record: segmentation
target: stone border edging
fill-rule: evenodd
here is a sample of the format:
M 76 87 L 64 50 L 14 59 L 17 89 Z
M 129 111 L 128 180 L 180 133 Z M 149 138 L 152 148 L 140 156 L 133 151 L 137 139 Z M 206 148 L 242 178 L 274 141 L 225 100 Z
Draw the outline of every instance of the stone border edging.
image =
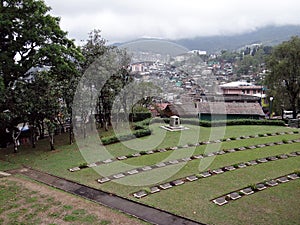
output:
M 266 147 L 274 145 L 279 145 L 295 143 L 300 143 L 300 139 L 294 139 L 296 140 L 287 141 L 287 143 L 281 142 L 270 143 L 257 145 L 258 146 L 251 146 L 236 148 L 235 149 L 223 150 L 206 154 L 193 155 L 191 157 L 168 161 L 159 163 L 154 165 L 141 167 L 133 169 L 128 171 L 122 172 L 101 178 L 97 179 L 97 182 L 101 184 L 104 183 L 114 180 L 122 178 L 144 172 L 163 167 L 169 166 L 194 160 L 201 159 L 214 156 L 222 155 L 232 153 L 238 151 L 251 150 L 253 149 Z
M 299 175 L 295 173 L 291 173 L 291 174 L 284 175 L 276 178 L 254 184 L 232 192 L 226 194 L 212 200 L 211 201 L 217 205 L 222 206 L 230 202 L 249 195 L 253 194 L 271 187 L 277 186 L 279 185 L 299 178 Z
M 177 146 L 165 148 L 146 151 L 142 151 L 138 153 L 135 153 L 124 156 L 119 156 L 114 158 L 103 160 L 104 161 L 99 161 L 85 165 L 75 167 L 68 169 L 70 172 L 74 172 L 79 171 L 86 168 L 90 168 L 105 164 L 111 163 L 115 161 L 128 159 L 129 158 L 139 157 L 145 155 L 149 155 L 151 154 L 164 152 L 168 151 L 172 151 L 184 148 L 195 147 L 202 145 L 206 145 L 210 144 L 227 142 L 230 141 L 246 139 L 262 137 L 266 137 L 283 135 L 288 134 L 298 134 L 290 130 L 290 132 L 284 132 L 270 133 L 246 136 L 241 136 L 236 138 L 234 137 L 229 138 L 220 140 L 207 141 L 203 141 L 193 144 L 188 144 L 181 146 Z
M 256 165 L 273 161 L 290 158 L 291 157 L 295 157 L 300 156 L 300 151 L 296 152 L 291 153 L 278 155 L 274 156 L 270 156 L 266 158 L 262 158 L 246 162 L 238 163 L 231 165 L 207 171 L 205 171 L 199 174 L 194 174 L 187 176 L 186 177 L 177 179 L 178 180 L 168 182 L 163 184 L 159 184 L 149 188 L 151 189 L 147 191 L 145 190 L 141 190 L 132 194 L 133 196 L 137 198 L 141 198 L 146 196 L 152 194 L 177 186 L 181 185 L 187 182 L 192 182 L 197 180 L 200 179 L 206 178 L 214 175 L 218 175 L 223 173 L 232 171 L 237 169 L 241 169 L 247 167 Z

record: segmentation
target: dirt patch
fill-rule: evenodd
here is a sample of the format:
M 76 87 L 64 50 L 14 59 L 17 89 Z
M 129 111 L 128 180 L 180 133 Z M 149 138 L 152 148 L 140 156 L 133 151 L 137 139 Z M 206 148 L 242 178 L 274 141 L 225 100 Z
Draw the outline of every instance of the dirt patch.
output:
M 29 224 L 80 224 L 101 224 L 99 225 L 112 224 L 118 225 L 121 224 L 136 225 L 145 223 L 121 213 L 87 200 L 81 198 L 44 185 L 24 178 L 12 176 L 10 177 L 0 179 L 0 224 L 17 223 L 26 221 Z

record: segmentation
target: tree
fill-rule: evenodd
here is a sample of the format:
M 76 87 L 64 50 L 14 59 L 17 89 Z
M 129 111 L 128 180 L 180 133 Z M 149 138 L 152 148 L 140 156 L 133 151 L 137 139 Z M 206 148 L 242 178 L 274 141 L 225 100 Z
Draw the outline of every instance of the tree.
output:
M 265 82 L 267 86 L 270 90 L 269 95 L 273 95 L 278 105 L 278 103 L 293 110 L 293 118 L 296 118 L 297 114 L 297 109 L 299 109 L 300 87 L 300 38 L 296 36 L 297 37 L 293 37 L 288 41 L 284 42 L 276 47 L 274 49 L 267 61 L 267 66 L 270 71 L 266 78 Z
M 23 83 L 23 87 L 18 87 L 20 81 L 29 76 L 28 71 L 34 68 L 43 68 L 47 67 L 48 71 L 44 74 L 51 83 L 56 85 L 51 85 L 52 91 L 58 93 L 57 90 L 62 88 L 63 92 L 55 97 L 59 98 L 67 95 L 67 85 L 74 76 L 79 76 L 77 63 L 82 59 L 81 51 L 75 46 L 73 41 L 67 38 L 67 33 L 61 30 L 59 24 L 60 19 L 52 16 L 48 14 L 50 7 L 46 6 L 43 0 L 0 0 L 0 25 L 1 29 L 0 36 L 0 77 L 2 77 L 4 85 L 4 104 L 5 108 L 0 112 L 7 111 L 13 112 L 5 123 L 13 128 L 20 122 L 18 118 L 27 119 L 29 114 L 26 114 L 26 107 L 29 107 L 32 98 L 25 99 L 20 96 L 23 93 L 16 90 L 23 90 L 28 83 Z M 47 109 L 43 108 L 42 111 L 47 114 Z
M 86 80 L 82 80 L 83 85 L 82 89 L 82 93 L 78 93 L 78 98 L 82 99 L 82 103 L 86 107 L 77 106 L 78 111 L 82 113 L 81 117 L 87 121 L 87 117 L 90 117 L 89 121 L 93 119 L 90 115 L 94 114 L 95 107 L 91 104 L 95 103 L 85 98 L 89 95 L 92 99 L 96 94 L 98 97 L 96 109 L 98 120 L 102 126 L 107 130 L 109 125 L 111 125 L 111 110 L 116 97 L 122 88 L 132 80 L 129 76 L 127 68 L 130 62 L 130 58 L 126 51 L 111 47 L 105 45 L 106 41 L 100 35 L 101 31 L 97 30 L 93 30 L 89 35 L 89 38 L 86 43 L 82 48 L 82 53 L 85 58 L 85 60 L 81 67 L 83 71 L 82 72 L 86 74 L 85 78 L 89 78 Z M 83 134 L 85 134 L 85 125 L 82 124 L 83 129 Z M 87 107 L 88 101 L 89 101 L 91 105 Z M 85 111 L 90 108 L 90 113 Z M 96 90 L 97 93 L 92 93 Z M 85 93 L 89 91 L 91 93 Z

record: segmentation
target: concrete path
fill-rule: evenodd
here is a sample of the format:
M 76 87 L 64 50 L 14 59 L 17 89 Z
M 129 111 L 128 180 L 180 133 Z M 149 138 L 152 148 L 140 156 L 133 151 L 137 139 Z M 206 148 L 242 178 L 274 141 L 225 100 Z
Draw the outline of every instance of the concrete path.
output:
M 109 193 L 74 182 L 69 180 L 52 175 L 39 171 L 29 168 L 25 168 L 17 170 L 11 171 L 9 173 L 19 173 L 29 177 L 32 179 L 73 194 L 77 195 L 96 202 L 109 207 L 123 212 L 153 224 L 162 225 L 196 225 L 203 224 L 192 220 L 158 209 L 120 197 L 118 196 L 112 195 Z

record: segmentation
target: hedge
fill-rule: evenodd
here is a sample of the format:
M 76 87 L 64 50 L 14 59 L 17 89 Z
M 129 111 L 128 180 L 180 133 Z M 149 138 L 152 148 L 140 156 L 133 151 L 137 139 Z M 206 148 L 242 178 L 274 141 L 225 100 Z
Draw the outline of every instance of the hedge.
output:
M 137 122 L 145 120 L 151 118 L 152 116 L 151 112 L 138 112 L 136 113 L 130 113 L 129 116 L 129 121 Z
M 226 126 L 239 125 L 268 125 L 281 126 L 285 126 L 285 122 L 281 120 L 259 120 L 249 119 L 229 120 L 223 121 L 217 120 L 213 121 L 190 119 L 183 119 L 181 118 L 180 120 L 182 124 L 186 124 L 199 126 L 208 127 Z M 157 123 L 164 122 L 169 125 L 170 119 L 168 118 L 156 118 L 151 121 L 151 123 Z
M 138 138 L 151 135 L 152 131 L 149 129 L 140 129 L 135 131 L 131 134 L 119 135 L 118 136 L 114 135 L 106 137 L 101 138 L 101 141 L 103 145 L 107 145 L 115 143 L 122 141 L 125 141 L 130 140 L 136 138 Z

